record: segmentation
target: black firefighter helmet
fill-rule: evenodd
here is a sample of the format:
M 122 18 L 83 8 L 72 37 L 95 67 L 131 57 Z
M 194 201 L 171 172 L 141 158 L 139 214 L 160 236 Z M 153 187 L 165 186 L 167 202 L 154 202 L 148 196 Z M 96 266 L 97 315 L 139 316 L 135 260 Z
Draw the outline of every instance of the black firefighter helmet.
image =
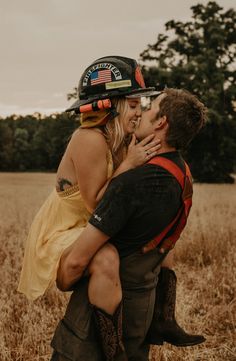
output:
M 99 100 L 125 96 L 132 97 L 151 96 L 159 94 L 154 88 L 146 88 L 144 80 L 140 69 L 135 59 L 118 56 L 106 56 L 96 60 L 85 70 L 80 79 L 78 87 L 78 98 L 74 104 L 65 111 L 74 111 L 78 110 L 80 106 Z

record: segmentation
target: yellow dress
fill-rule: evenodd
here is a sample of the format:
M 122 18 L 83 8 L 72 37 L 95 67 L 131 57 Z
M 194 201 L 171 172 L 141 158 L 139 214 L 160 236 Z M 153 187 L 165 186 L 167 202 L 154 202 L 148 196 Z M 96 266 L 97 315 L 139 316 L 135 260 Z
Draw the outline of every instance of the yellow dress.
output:
M 34 300 L 44 294 L 56 279 L 60 258 L 65 249 L 71 245 L 76 240 L 83 230 L 90 218 L 90 214 L 85 207 L 78 185 L 75 185 L 61 192 L 57 192 L 55 188 L 40 209 L 35 218 L 32 224 L 26 241 L 24 259 L 18 289 L 18 291 L 25 294 L 29 300 Z M 108 162 L 108 171 L 107 178 L 111 177 L 113 170 L 113 165 L 110 151 L 107 158 Z

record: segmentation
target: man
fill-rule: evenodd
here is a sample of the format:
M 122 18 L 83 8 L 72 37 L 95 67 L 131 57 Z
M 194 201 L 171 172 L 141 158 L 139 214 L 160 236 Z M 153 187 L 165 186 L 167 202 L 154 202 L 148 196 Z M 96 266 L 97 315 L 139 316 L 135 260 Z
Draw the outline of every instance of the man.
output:
M 154 164 L 146 164 L 120 175 L 112 181 L 103 198 L 91 218 L 88 225 L 79 238 L 77 246 L 69 256 L 62 273 L 62 277 L 60 281 L 65 289 L 73 284 L 79 268 L 82 275 L 94 254 L 107 241 L 115 245 L 119 253 L 121 260 L 120 272 L 123 292 L 124 326 L 124 341 L 127 358 L 123 348 L 121 337 L 121 328 L 120 319 L 116 319 L 115 315 L 108 317 L 101 311 L 96 319 L 104 340 L 108 332 L 114 332 L 114 344 L 106 345 L 111 356 L 106 360 L 148 361 L 149 343 L 145 340 L 153 318 L 156 295 L 156 289 L 161 262 L 168 252 L 161 253 L 158 247 L 145 254 L 141 251 L 143 246 L 163 231 L 175 218 L 182 206 L 182 190 L 176 178 L 168 171 L 162 167 Z M 158 155 L 174 163 L 184 174 L 185 166 L 178 150 L 186 147 L 203 125 L 205 121 L 205 109 L 195 96 L 183 90 L 167 89 L 151 103 L 151 108 L 144 113 L 139 127 L 137 131 L 137 136 L 140 140 L 149 134 L 155 133 L 155 138 L 161 139 L 162 145 Z M 55 350 L 52 360 L 65 361 L 93 360 L 98 361 L 103 359 L 96 338 L 96 332 L 93 327 L 92 316 L 93 312 L 87 300 L 87 281 L 84 279 L 79 282 L 79 288 L 73 293 L 64 318 L 60 323 L 55 334 L 52 344 Z M 169 237 L 177 227 L 175 222 L 168 233 Z M 159 339 L 163 343 L 162 335 Z

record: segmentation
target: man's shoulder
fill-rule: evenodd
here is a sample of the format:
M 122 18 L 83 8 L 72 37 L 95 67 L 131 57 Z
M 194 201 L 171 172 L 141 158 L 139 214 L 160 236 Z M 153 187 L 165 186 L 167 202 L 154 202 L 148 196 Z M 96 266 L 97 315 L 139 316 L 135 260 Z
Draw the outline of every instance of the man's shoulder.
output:
M 116 177 L 115 177 L 113 181 L 118 183 L 119 182 L 126 184 L 132 184 L 138 180 L 136 179 L 140 179 L 141 175 L 145 173 L 145 169 L 147 165 L 148 164 L 145 164 L 129 170 L 128 170 L 123 173 L 122 173 Z
M 112 180 L 110 184 L 109 189 L 114 191 L 117 193 L 121 193 L 123 197 L 124 196 L 132 194 L 140 188 L 140 187 L 143 188 L 143 184 L 147 183 L 147 178 L 148 174 L 150 177 L 150 171 L 152 174 L 157 171 L 155 170 L 157 169 L 151 169 L 152 165 L 146 164 L 143 165 L 129 170 L 119 175 Z M 154 168 L 156 168 L 155 165 Z
M 176 165 L 183 171 L 185 170 L 185 162 L 182 156 L 179 151 L 172 151 L 170 152 L 162 153 L 158 156 L 156 157 L 158 161 L 158 158 L 164 158 L 170 161 Z M 161 165 L 156 164 L 157 167 L 163 169 Z M 167 170 L 164 171 L 168 172 Z M 155 161 L 155 158 L 154 159 Z
M 119 185 L 125 187 L 123 188 L 128 188 L 133 187 L 140 183 L 145 182 L 153 176 L 157 179 L 158 177 L 163 178 L 163 176 L 169 172 L 167 170 L 158 165 L 153 164 L 149 163 L 145 163 L 145 164 L 129 170 L 121 174 L 114 178 L 112 182 L 115 186 Z M 166 158 L 172 161 L 184 171 L 184 161 L 179 152 L 171 152 L 165 153 L 159 155 Z

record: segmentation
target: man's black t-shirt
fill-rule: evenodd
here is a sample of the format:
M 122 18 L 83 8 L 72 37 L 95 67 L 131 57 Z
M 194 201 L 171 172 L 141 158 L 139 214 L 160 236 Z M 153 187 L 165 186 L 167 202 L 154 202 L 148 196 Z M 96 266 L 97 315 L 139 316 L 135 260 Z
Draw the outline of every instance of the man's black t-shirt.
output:
M 129 255 L 139 249 L 149 241 L 159 234 L 175 217 L 181 205 L 181 197 L 182 191 L 180 186 L 176 179 L 167 171 L 161 167 L 150 164 L 146 164 L 121 174 L 113 179 L 96 209 L 88 222 L 110 237 L 109 242 L 115 245 L 118 250 L 121 257 Z M 171 160 L 184 170 L 184 162 L 178 152 L 168 152 L 160 155 Z

